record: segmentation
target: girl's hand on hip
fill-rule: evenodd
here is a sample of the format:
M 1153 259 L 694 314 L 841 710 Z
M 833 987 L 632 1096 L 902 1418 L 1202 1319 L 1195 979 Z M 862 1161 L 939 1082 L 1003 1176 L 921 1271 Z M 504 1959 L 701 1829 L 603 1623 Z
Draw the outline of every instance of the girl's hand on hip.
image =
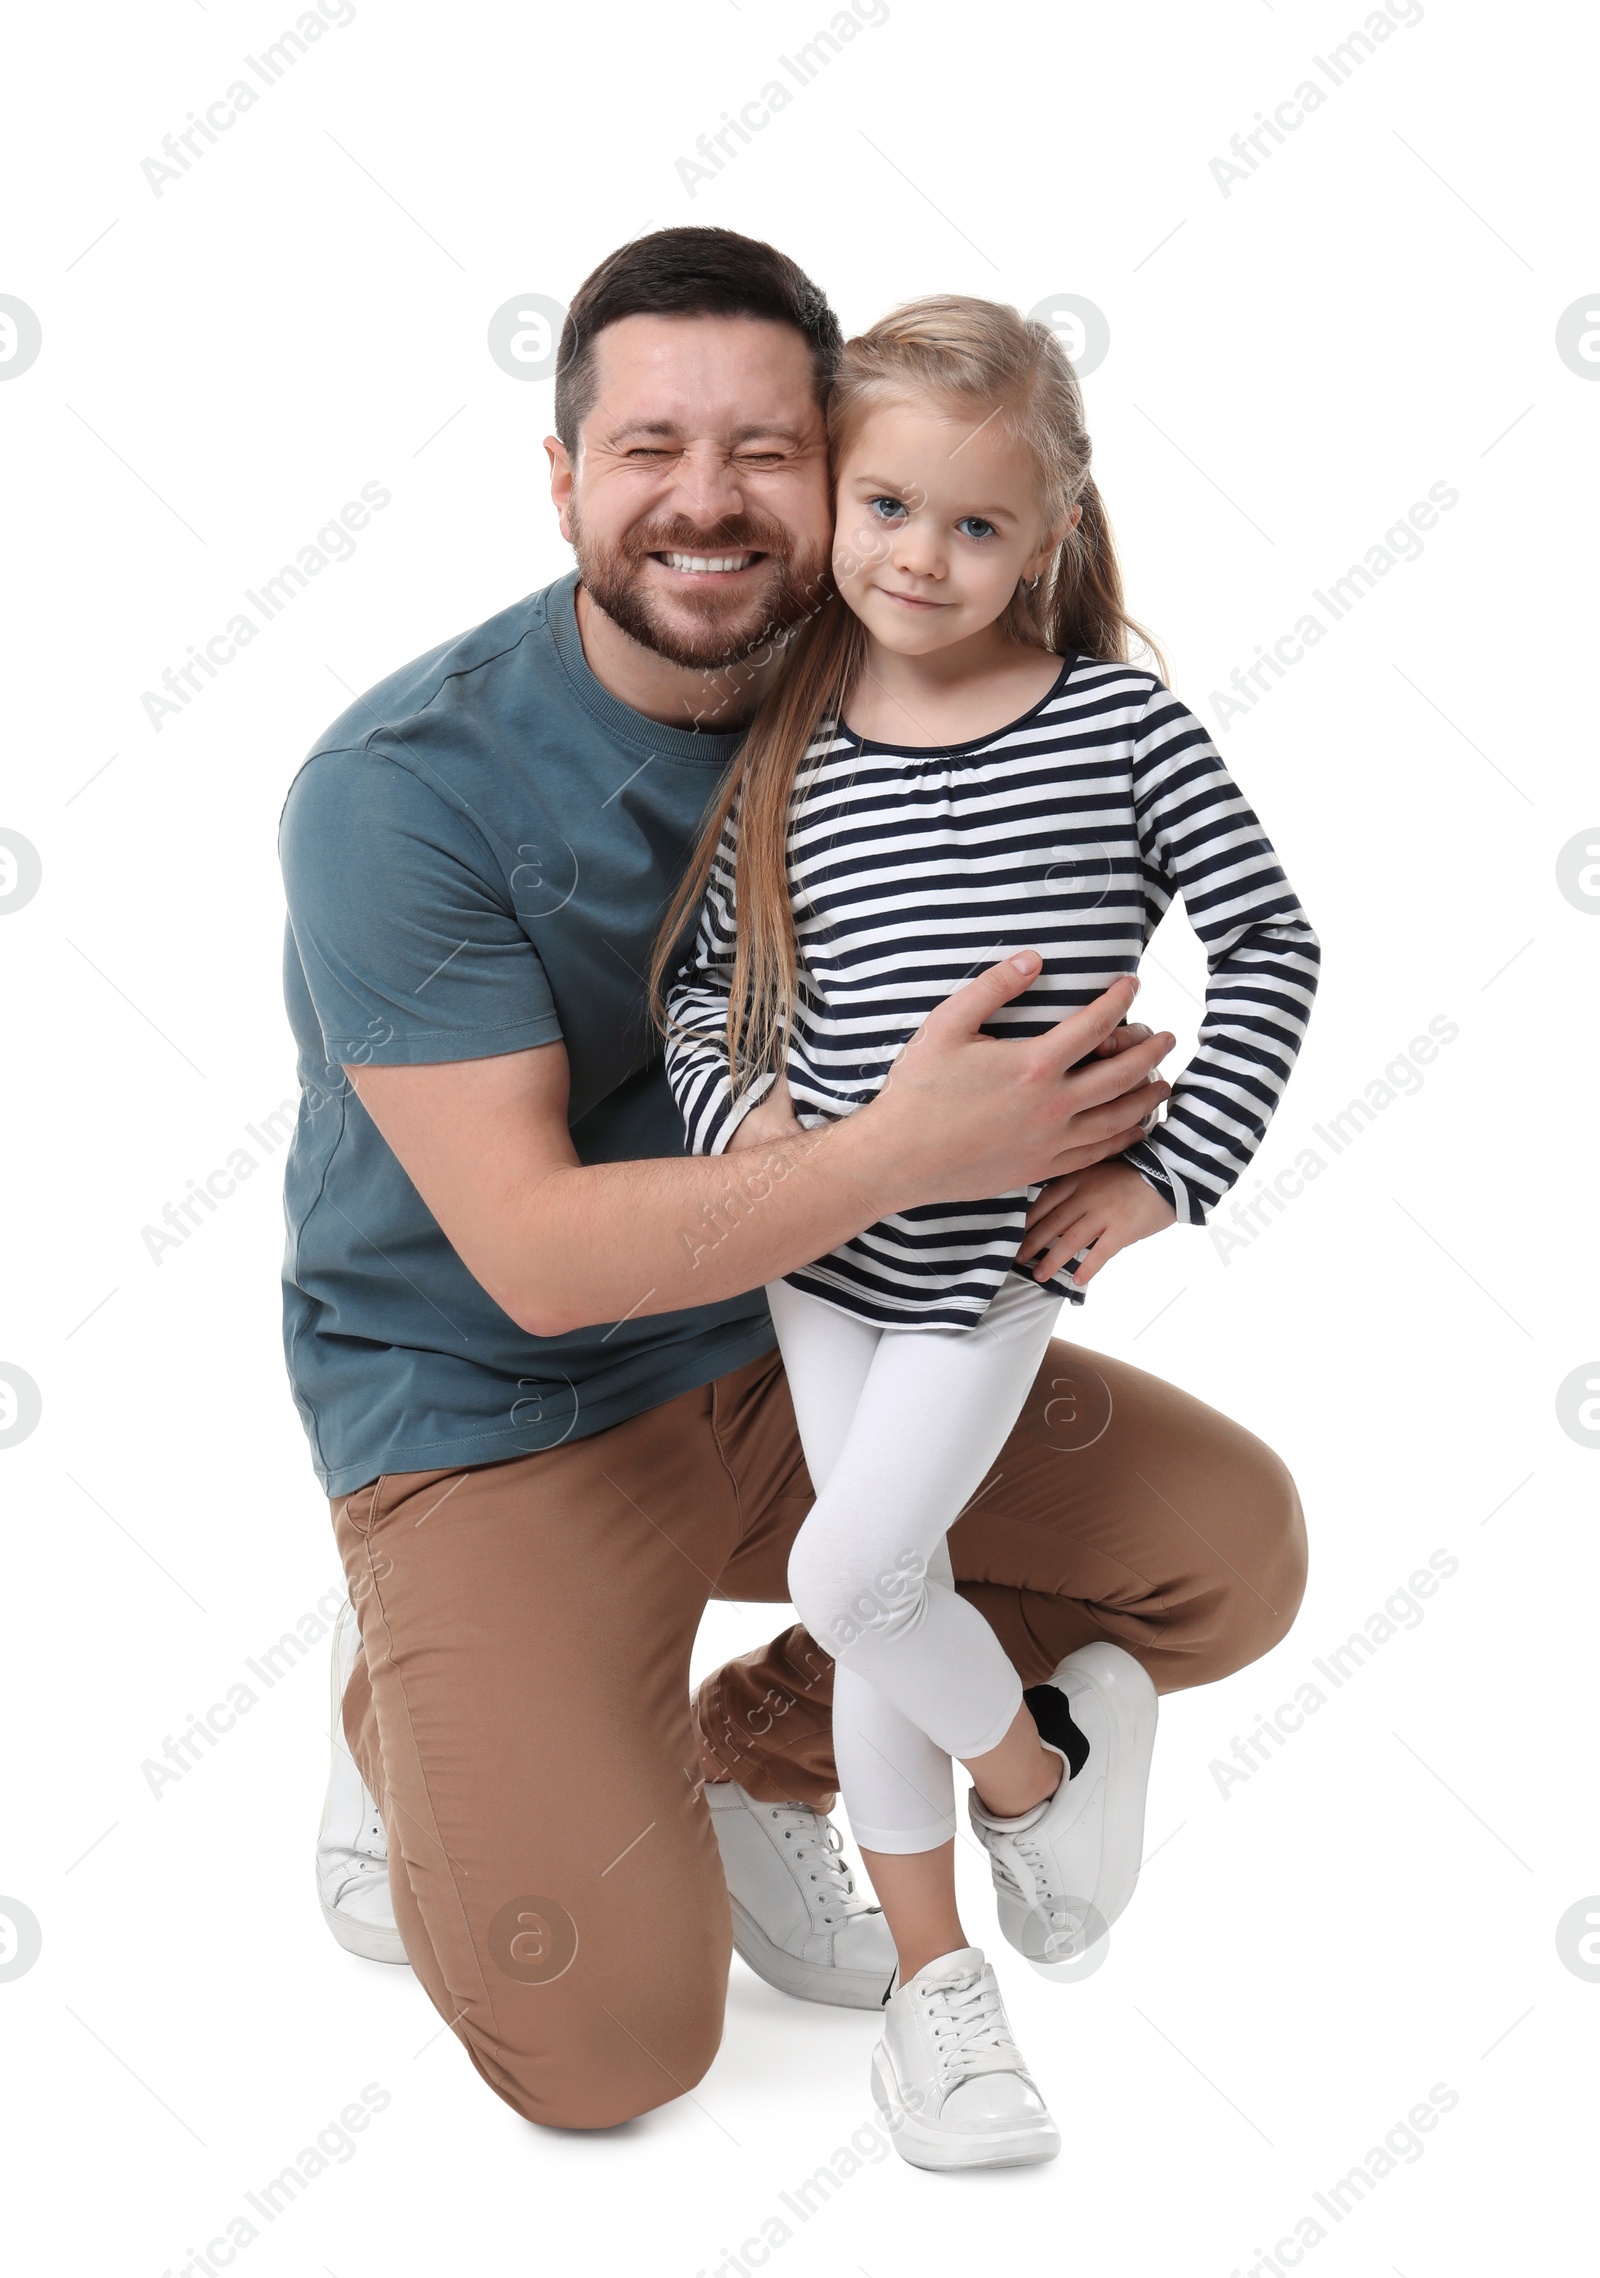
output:
M 725 1152 L 731 1153 L 796 1137 L 801 1133 L 785 1074 L 780 1072 L 771 1088 L 758 1104 L 744 1116 L 727 1145 Z
M 1133 1243 L 1176 1223 L 1176 1210 L 1130 1163 L 1112 1159 L 1050 1182 L 1030 1204 L 1018 1261 L 1044 1283 L 1082 1251 L 1089 1251 L 1071 1277 L 1074 1287 L 1086 1286 L 1110 1258 Z

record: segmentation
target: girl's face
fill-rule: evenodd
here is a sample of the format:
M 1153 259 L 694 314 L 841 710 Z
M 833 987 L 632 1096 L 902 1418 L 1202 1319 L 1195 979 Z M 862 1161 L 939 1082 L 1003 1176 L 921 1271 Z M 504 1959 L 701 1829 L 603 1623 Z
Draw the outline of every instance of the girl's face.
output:
M 978 635 L 1002 617 L 1019 582 L 1044 572 L 1065 532 L 1045 529 L 1037 502 L 1037 483 L 1024 451 L 1005 434 L 998 418 L 957 406 L 924 402 L 883 404 L 868 414 L 838 468 L 833 569 L 839 592 L 876 640 L 899 654 L 924 655 Z

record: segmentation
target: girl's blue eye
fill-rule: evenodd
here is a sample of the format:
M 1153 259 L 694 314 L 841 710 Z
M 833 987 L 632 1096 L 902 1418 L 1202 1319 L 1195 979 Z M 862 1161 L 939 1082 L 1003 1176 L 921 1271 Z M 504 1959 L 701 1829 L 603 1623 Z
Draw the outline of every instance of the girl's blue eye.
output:
M 872 498 L 868 503 L 872 512 L 883 519 L 892 519 L 903 515 L 905 511 L 904 502 L 886 495 Z
M 964 535 L 979 540 L 993 537 L 996 533 L 994 525 L 979 517 L 964 517 L 955 526 Z

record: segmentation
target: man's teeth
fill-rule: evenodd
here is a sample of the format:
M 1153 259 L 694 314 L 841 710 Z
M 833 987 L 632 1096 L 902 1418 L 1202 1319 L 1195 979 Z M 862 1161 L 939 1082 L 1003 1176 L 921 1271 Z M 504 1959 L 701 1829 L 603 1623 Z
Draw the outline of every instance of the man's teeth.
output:
M 707 556 L 669 551 L 662 557 L 675 571 L 704 573 L 743 570 L 757 557 L 751 552 L 718 556 Z

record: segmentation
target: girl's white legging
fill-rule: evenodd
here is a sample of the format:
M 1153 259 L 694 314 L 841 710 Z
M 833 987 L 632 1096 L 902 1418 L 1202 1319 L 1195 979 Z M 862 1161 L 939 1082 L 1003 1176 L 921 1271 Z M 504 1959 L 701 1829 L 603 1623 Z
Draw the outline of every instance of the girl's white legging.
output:
M 945 1535 L 980 1486 L 1013 1427 L 1045 1351 L 1062 1299 L 1028 1278 L 1012 1275 L 975 1328 L 913 1331 L 881 1328 L 778 1281 L 767 1290 L 816 1500 L 792 1547 L 787 1576 L 795 1608 L 815 1639 L 835 1658 L 834 1733 L 841 1788 L 856 1839 L 866 1849 L 902 1854 L 934 1849 L 956 1832 L 951 1759 L 977 1757 L 1000 1743 L 1022 1703 L 1021 1683 L 988 1623 L 955 1592 Z

